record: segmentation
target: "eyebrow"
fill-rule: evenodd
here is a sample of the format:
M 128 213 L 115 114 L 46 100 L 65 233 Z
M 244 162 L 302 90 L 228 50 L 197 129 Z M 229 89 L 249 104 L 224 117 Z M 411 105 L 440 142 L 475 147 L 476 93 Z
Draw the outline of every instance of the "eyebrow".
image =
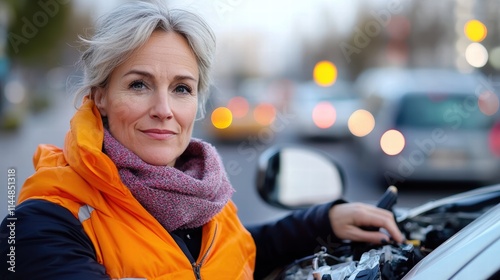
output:
M 144 76 L 148 78 L 154 78 L 154 75 L 149 72 L 141 70 L 133 69 L 123 75 L 123 77 L 134 74 Z M 176 75 L 174 78 L 174 80 L 191 80 L 195 82 L 197 82 L 199 81 L 192 76 L 190 75 Z
M 152 74 L 146 71 L 144 71 L 132 69 L 132 70 L 129 71 L 122 76 L 124 77 L 130 75 L 134 75 L 132 74 L 138 75 L 145 76 L 149 78 L 152 78 L 153 76 Z

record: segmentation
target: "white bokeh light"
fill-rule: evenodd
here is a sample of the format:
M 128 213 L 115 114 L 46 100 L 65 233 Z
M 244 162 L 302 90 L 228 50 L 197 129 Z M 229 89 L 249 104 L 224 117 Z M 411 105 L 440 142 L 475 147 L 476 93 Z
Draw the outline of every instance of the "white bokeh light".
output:
M 24 99 L 26 95 L 26 90 L 24 86 L 20 81 L 16 80 L 12 80 L 7 83 L 5 87 L 5 96 L 8 101 L 14 104 L 18 104 L 22 102 Z
M 483 67 L 488 61 L 488 53 L 486 49 L 482 44 L 478 43 L 471 43 L 466 49 L 465 53 L 465 57 L 468 63 L 472 66 L 478 68 Z

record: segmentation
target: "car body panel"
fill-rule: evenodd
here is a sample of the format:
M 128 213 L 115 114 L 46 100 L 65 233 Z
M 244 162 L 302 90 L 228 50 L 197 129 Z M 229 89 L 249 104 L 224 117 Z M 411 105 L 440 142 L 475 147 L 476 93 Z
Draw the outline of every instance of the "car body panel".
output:
M 385 171 L 400 175 L 408 180 L 458 181 L 475 181 L 498 182 L 500 177 L 500 158 L 488 148 L 489 146 L 488 137 L 483 130 L 442 130 L 443 140 L 437 141 L 433 140 L 429 135 L 429 131 L 417 129 L 409 129 L 401 128 L 400 130 L 407 138 L 412 140 L 406 142 L 406 146 L 400 154 L 391 156 L 380 153 L 379 156 Z
M 492 250 L 499 247 L 500 229 L 500 204 L 499 204 L 471 223 L 440 246 L 433 251 L 418 263 L 403 279 L 451 279 L 455 276 L 461 279 L 473 273 L 473 277 L 468 279 L 485 279 L 500 269 L 500 263 L 497 256 L 491 259 Z
M 477 279 L 499 279 L 495 278 L 494 274 L 498 275 L 499 271 L 498 264 L 494 263 L 498 261 L 498 252 L 500 252 L 500 239 L 497 239 L 496 241 L 484 249 L 480 254 L 476 256 L 459 271 L 453 278 L 457 280 L 464 279 L 462 280 Z
M 400 222 L 405 219 L 409 219 L 448 205 L 454 205 L 458 203 L 469 202 L 467 203 L 473 204 L 472 202 L 487 200 L 493 199 L 500 200 L 500 184 L 493 185 L 477 188 L 450 196 L 436 200 L 430 201 L 424 204 L 410 209 L 405 211 L 400 211 L 401 214 L 396 221 Z

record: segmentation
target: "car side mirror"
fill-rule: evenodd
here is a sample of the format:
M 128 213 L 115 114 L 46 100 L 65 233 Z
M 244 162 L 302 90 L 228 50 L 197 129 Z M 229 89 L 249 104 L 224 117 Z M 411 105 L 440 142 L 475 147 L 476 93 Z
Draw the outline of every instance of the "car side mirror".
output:
M 262 153 L 259 159 L 257 173 L 257 189 L 260 196 L 263 200 L 269 204 L 280 208 L 293 209 L 308 207 L 317 204 L 326 203 L 341 198 L 344 190 L 344 175 L 339 165 L 325 154 L 318 151 L 296 146 L 287 146 L 285 147 L 272 147 Z

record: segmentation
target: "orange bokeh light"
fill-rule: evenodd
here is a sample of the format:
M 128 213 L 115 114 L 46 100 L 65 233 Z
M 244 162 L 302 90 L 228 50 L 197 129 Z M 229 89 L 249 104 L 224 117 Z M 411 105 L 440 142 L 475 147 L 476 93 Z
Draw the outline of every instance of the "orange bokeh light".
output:
M 228 108 L 232 113 L 234 118 L 242 118 L 246 116 L 249 110 L 249 105 L 248 100 L 241 96 L 236 96 L 232 98 L 228 101 L 227 109 Z
M 218 107 L 212 112 L 211 117 L 212 124 L 218 129 L 222 129 L 226 128 L 230 126 L 232 122 L 232 114 L 230 110 L 228 108 L 224 107 Z
M 268 103 L 261 103 L 255 107 L 253 113 L 255 119 L 258 123 L 262 125 L 267 126 L 273 123 L 276 117 L 276 110 L 274 106 L 272 104 Z
M 366 110 L 361 109 L 356 111 L 349 117 L 348 122 L 348 128 L 352 134 L 358 137 L 362 137 L 367 135 L 374 129 L 375 125 L 375 120 L 373 116 L 370 112 Z

